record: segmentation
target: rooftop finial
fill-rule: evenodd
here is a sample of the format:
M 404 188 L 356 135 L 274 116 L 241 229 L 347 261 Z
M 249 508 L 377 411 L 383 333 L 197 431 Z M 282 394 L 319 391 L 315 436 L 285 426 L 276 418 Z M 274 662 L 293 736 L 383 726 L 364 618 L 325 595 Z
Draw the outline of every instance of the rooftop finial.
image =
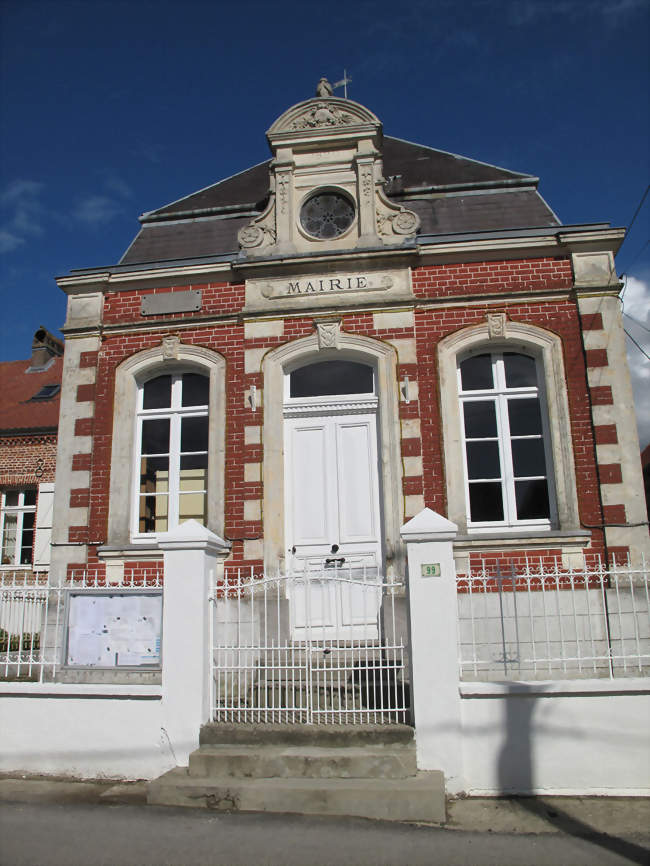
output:
M 327 78 L 321 77 L 317 86 L 316 93 L 317 97 L 325 98 L 333 96 L 333 89 Z

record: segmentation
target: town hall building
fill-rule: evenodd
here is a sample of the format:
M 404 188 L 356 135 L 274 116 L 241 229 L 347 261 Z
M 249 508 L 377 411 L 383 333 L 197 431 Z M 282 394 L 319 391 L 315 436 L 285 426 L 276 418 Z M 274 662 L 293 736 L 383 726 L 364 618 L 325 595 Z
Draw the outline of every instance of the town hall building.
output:
M 8 568 L 0 573 L 0 711 L 5 718 L 0 770 L 149 779 L 149 802 L 240 810 L 327 813 L 413 821 L 445 821 L 445 794 L 562 793 L 648 794 L 650 781 L 638 751 L 648 739 L 650 632 L 647 513 L 614 257 L 626 233 L 605 223 L 563 225 L 538 191 L 538 178 L 386 135 L 375 113 L 354 101 L 335 97 L 323 78 L 314 97 L 289 107 L 266 132 L 271 158 L 141 216 L 138 234 L 116 265 L 72 271 L 56 281 L 68 297 L 61 382 L 55 480 L 40 478 L 37 507 L 31 450 L 3 502 Z M 37 573 L 30 526 L 47 539 L 53 497 L 49 569 Z M 14 380 L 37 379 L 23 364 Z
M 224 564 L 292 572 L 333 559 L 384 574 L 404 572 L 405 562 L 399 527 L 427 506 L 458 525 L 453 556 L 461 573 L 480 561 L 520 562 L 529 556 L 558 557 L 568 566 L 626 557 L 647 547 L 646 514 L 614 259 L 625 232 L 605 224 L 562 225 L 537 190 L 538 178 L 384 135 L 380 121 L 368 108 L 332 95 L 321 82 L 319 96 L 288 108 L 267 131 L 271 159 L 142 216 L 138 234 L 116 266 L 76 271 L 57 280 L 69 298 L 56 487 L 53 565 L 62 572 L 89 565 L 121 577 L 162 560 L 157 542 L 185 520 L 195 519 L 225 540 Z

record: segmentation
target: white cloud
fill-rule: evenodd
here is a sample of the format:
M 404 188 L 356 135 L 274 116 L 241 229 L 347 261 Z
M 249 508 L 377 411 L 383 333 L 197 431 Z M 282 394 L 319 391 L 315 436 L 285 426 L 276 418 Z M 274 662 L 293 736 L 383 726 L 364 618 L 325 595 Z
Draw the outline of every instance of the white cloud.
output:
M 0 192 L 0 207 L 2 211 L 2 228 L 0 232 L 0 251 L 8 252 L 25 243 L 27 236 L 41 235 L 44 231 L 43 223 L 46 216 L 46 211 L 41 201 L 42 183 L 36 181 L 23 179 L 16 179 L 8 184 L 6 188 Z
M 0 232 L 0 253 L 6 253 L 11 251 L 21 245 L 25 243 L 24 239 L 3 228 Z
M 122 207 L 113 199 L 103 195 L 91 195 L 80 201 L 73 213 L 74 218 L 89 226 L 95 226 L 102 225 L 109 222 L 122 212 Z
M 108 191 L 116 194 L 123 198 L 128 199 L 133 198 L 133 192 L 127 183 L 120 177 L 116 175 L 109 175 L 105 181 L 105 186 Z
M 510 23 L 516 26 L 525 26 L 544 18 L 558 19 L 563 18 L 575 20 L 586 17 L 602 16 L 608 26 L 614 26 L 623 22 L 629 16 L 647 9 L 647 0 L 506 0 L 506 6 Z
M 644 279 L 628 276 L 623 296 L 624 308 L 623 324 L 626 330 L 646 354 L 650 355 L 650 279 Z M 627 353 L 634 394 L 640 442 L 642 450 L 650 441 L 650 361 L 631 340 L 627 338 Z

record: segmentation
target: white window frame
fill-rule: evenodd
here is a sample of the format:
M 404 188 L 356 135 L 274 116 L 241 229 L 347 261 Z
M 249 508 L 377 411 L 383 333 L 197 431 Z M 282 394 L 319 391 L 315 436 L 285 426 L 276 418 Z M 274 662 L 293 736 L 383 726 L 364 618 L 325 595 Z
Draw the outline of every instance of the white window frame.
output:
M 484 529 L 507 528 L 519 529 L 526 528 L 549 530 L 556 522 L 556 515 L 552 461 L 549 445 L 548 413 L 538 358 L 530 352 L 513 352 L 509 349 L 494 350 L 490 347 L 479 347 L 457 356 L 458 404 L 463 441 L 463 462 L 465 481 L 467 528 L 469 533 Z M 495 437 L 485 437 L 485 441 L 497 441 L 501 471 L 501 477 L 487 480 L 501 483 L 503 520 L 472 521 L 470 506 L 470 488 L 478 479 L 470 480 L 467 459 L 467 440 L 464 424 L 464 405 L 469 402 L 494 402 L 497 428 Z M 539 476 L 526 476 L 526 480 L 544 479 L 547 483 L 549 512 L 548 518 L 518 519 L 516 506 L 515 483 L 520 477 L 515 478 L 513 465 L 508 408 L 509 403 L 514 400 L 535 398 L 539 405 L 542 429 L 541 434 L 514 437 L 518 439 L 543 439 L 546 473 Z M 462 386 L 461 365 L 467 358 L 486 355 L 492 370 L 493 388 L 464 391 Z M 508 353 L 522 355 L 532 359 L 535 364 L 537 384 L 515 388 L 506 387 L 504 355 Z M 481 441 L 477 437 L 471 441 Z
M 547 410 L 549 467 L 552 471 L 551 484 L 554 490 L 555 511 L 549 533 L 539 528 L 539 535 L 560 536 L 585 536 L 580 524 L 570 413 L 561 338 L 551 332 L 530 324 L 506 320 L 504 334 L 498 337 L 491 336 L 487 322 L 452 333 L 438 343 L 438 356 L 443 440 L 442 444 L 447 494 L 447 517 L 459 527 L 459 537 L 468 533 L 468 516 L 465 486 L 464 444 L 458 402 L 457 362 L 459 357 L 472 353 L 503 351 L 532 355 L 538 362 L 539 382 L 543 389 Z M 510 527 L 492 524 L 471 534 L 479 536 L 483 533 L 529 535 L 534 528 L 524 526 Z
M 140 476 L 136 456 L 140 450 L 136 430 L 137 425 L 138 387 L 144 381 L 166 374 L 193 372 L 208 376 L 210 380 L 209 404 L 208 507 L 208 529 L 222 537 L 224 530 L 226 389 L 225 384 L 226 361 L 220 354 L 206 348 L 183 343 L 179 341 L 173 352 L 173 357 L 168 357 L 163 344 L 135 354 L 126 359 L 116 368 L 107 544 L 106 549 L 129 552 L 132 556 L 133 544 L 140 550 L 158 551 L 156 543 L 164 533 L 133 534 L 134 500 L 133 496 L 134 476 Z
M 209 391 L 209 376 L 202 372 L 182 370 L 174 373 L 160 371 L 138 384 L 137 407 L 136 440 L 134 451 L 136 458 L 136 467 L 134 473 L 134 480 L 132 516 L 132 535 L 134 540 L 157 539 L 165 532 L 142 532 L 139 528 L 141 498 L 147 495 L 161 496 L 165 494 L 142 494 L 140 490 L 140 470 L 142 426 L 144 420 L 170 420 L 169 452 L 161 456 L 168 456 L 169 463 L 167 485 L 167 533 L 179 526 L 181 488 L 180 479 L 181 439 L 181 423 L 183 419 L 195 417 L 209 417 L 209 404 L 185 407 L 181 405 L 182 385 L 183 376 L 190 371 L 207 379 Z M 166 408 L 143 409 L 144 386 L 150 381 L 165 375 L 171 375 L 171 406 Z M 207 488 L 202 491 L 193 491 L 207 495 Z M 207 474 L 207 486 L 211 483 L 208 472 Z M 205 452 L 195 452 L 208 454 L 207 448 Z
M 33 563 L 36 529 L 37 490 L 27 487 L 19 490 L 14 489 L 2 491 L 0 502 L 0 560 L 4 555 L 4 539 L 6 518 L 10 516 L 16 516 L 16 534 L 12 562 L 6 563 L 0 561 L 0 567 L 13 569 L 20 568 L 31 568 Z M 34 524 L 32 528 L 32 543 L 31 547 L 32 553 L 29 563 L 20 563 L 20 556 L 22 549 L 22 540 L 24 524 L 24 516 L 27 512 L 34 514 Z M 24 505 L 25 493 L 29 490 L 35 493 L 35 501 L 33 505 Z M 18 493 L 18 504 L 14 506 L 6 505 L 7 494 Z

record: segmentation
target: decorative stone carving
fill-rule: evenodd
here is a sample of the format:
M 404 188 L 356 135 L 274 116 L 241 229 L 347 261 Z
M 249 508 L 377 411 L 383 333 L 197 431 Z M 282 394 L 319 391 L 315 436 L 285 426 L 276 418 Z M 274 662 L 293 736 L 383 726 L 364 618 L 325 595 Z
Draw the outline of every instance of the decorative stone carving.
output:
M 288 194 L 290 179 L 288 173 L 277 174 L 277 191 L 279 202 L 279 207 L 280 213 L 284 214 L 287 208 Z
M 506 323 L 507 319 L 505 313 L 487 313 L 488 333 L 490 339 L 495 339 L 504 338 L 506 335 Z
M 180 338 L 176 335 L 168 335 L 162 339 L 162 352 L 164 360 L 173 360 L 178 358 L 179 347 L 180 345 Z
M 319 350 L 328 349 L 337 349 L 339 344 L 340 326 L 340 321 L 337 320 L 333 321 L 327 321 L 317 322 L 316 326 L 318 337 L 318 346 Z
M 325 102 L 319 102 L 291 122 L 291 128 L 295 130 L 348 125 L 355 123 L 355 118 L 350 114 L 342 111 L 335 105 L 329 105 Z
M 400 208 L 399 212 L 392 214 L 378 211 L 377 216 L 377 226 L 379 234 L 386 236 L 394 235 L 407 236 L 414 236 L 419 228 L 420 222 L 419 217 L 413 212 L 404 208 Z
M 240 246 L 243 250 L 253 250 L 257 248 L 265 248 L 276 243 L 275 210 L 275 196 L 271 194 L 268 205 L 264 212 L 253 220 L 247 225 L 241 228 L 238 233 L 238 239 Z
M 238 233 L 238 239 L 241 247 L 246 249 L 253 248 L 260 246 L 264 243 L 275 243 L 275 232 L 267 226 L 263 226 L 251 224 L 241 229 Z
M 361 186 L 364 196 L 370 197 L 372 193 L 374 185 L 373 175 L 373 171 L 371 167 L 366 167 L 361 170 Z

